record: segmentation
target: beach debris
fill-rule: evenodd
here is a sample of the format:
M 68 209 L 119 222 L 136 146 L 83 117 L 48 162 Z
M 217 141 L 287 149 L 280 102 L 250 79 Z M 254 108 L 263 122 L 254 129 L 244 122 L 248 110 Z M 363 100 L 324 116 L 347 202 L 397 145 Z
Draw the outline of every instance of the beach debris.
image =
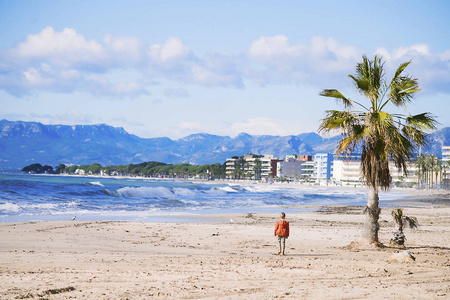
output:
M 411 262 L 416 260 L 416 259 L 410 252 L 406 251 L 402 251 L 400 252 L 394 253 L 388 260 L 388 262 Z
M 254 217 L 253 213 L 249 213 L 244 217 L 247 218 L 254 218 Z
M 212 236 L 219 236 L 219 233 L 213 233 Z

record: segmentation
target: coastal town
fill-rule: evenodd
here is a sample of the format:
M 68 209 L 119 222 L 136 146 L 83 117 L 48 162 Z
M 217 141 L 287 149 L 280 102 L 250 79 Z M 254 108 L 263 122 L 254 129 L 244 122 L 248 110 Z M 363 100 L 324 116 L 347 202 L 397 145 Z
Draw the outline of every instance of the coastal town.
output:
M 288 155 L 283 158 L 278 158 L 268 154 L 263 155 L 249 154 L 229 158 L 222 164 L 218 163 L 210 165 L 174 164 L 176 165 L 154 162 L 146 162 L 139 164 L 132 164 L 116 166 L 102 166 L 96 163 L 90 165 L 60 164 L 55 168 L 38 164 L 33 164 L 22 169 L 22 172 L 30 174 L 60 174 L 84 176 L 125 177 L 192 179 L 201 180 L 227 180 L 272 183 L 280 182 L 289 183 L 306 183 L 327 186 L 364 186 L 365 184 L 361 170 L 361 154 L 339 155 L 328 153 L 318 153 L 314 155 Z M 407 174 L 397 168 L 392 161 L 389 165 L 393 187 L 446 188 L 450 187 L 450 146 L 442 146 L 442 159 L 434 154 L 420 154 L 407 164 Z
M 254 155 L 250 154 L 239 157 L 233 157 L 226 160 L 226 178 L 231 179 L 253 179 L 266 181 L 309 182 L 313 182 L 322 185 L 355 186 L 362 186 L 364 182 L 360 167 L 361 163 L 360 159 L 361 155 L 355 154 L 337 156 L 337 155 L 329 153 L 318 153 L 314 155 L 291 155 L 287 156 L 283 159 L 277 158 L 272 155 Z M 419 155 L 408 164 L 407 174 L 405 175 L 403 171 L 399 171 L 392 161 L 389 165 L 393 184 L 397 186 L 408 187 L 420 185 L 448 187 L 450 179 L 450 146 L 442 146 L 442 160 L 433 154 L 427 155 Z

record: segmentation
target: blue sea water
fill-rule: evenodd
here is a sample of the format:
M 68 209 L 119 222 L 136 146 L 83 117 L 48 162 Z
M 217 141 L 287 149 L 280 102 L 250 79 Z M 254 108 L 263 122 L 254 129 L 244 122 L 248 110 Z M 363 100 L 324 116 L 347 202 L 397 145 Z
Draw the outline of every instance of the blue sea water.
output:
M 171 180 L 147 179 L 106 178 L 14 174 L 0 174 L 0 222 L 17 222 L 69 220 L 76 216 L 76 220 L 88 220 L 92 221 L 109 220 L 138 221 L 184 221 L 179 216 L 205 214 L 270 212 L 277 213 L 283 210 L 287 212 L 301 212 L 304 205 L 326 205 L 330 204 L 363 205 L 367 202 L 367 191 L 359 189 L 342 189 L 307 186 L 251 185 L 229 184 L 218 181 L 201 183 Z

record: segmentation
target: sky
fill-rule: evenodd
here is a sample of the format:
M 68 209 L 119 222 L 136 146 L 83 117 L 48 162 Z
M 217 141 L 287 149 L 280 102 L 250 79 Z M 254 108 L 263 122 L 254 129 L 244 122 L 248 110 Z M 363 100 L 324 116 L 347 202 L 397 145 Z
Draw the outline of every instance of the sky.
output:
M 197 133 L 206 133 L 233 137 L 243 132 L 255 135 L 285 135 L 316 132 L 326 110 L 340 108 L 333 99 L 318 96 L 323 89 L 337 89 L 352 99 L 363 101 L 349 80 L 362 56 L 383 55 L 388 80 L 401 63 L 411 61 L 405 72 L 419 80 L 421 91 L 402 113 L 411 114 L 430 112 L 438 118 L 439 128 L 450 126 L 450 1 L 420 1 L 410 0 L 352 1 L 282 1 L 154 1 L 148 0 L 44 1 L 0 0 L 0 119 L 15 121 L 35 121 L 46 124 L 82 125 L 103 123 L 117 127 L 144 138 L 167 137 L 174 139 Z

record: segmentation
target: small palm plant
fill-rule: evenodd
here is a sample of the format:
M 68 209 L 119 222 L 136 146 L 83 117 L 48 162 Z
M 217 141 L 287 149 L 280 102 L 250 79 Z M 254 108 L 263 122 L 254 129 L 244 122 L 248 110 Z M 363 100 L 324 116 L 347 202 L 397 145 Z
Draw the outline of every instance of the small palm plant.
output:
M 403 246 L 406 240 L 405 234 L 404 236 L 403 229 L 405 225 L 407 225 L 409 229 L 413 230 L 417 229 L 418 225 L 418 221 L 416 217 L 413 217 L 405 216 L 401 208 L 397 208 L 399 209 L 392 210 L 392 214 L 394 222 L 396 223 L 398 227 L 397 231 L 393 233 L 394 237 L 390 242 L 396 245 Z

